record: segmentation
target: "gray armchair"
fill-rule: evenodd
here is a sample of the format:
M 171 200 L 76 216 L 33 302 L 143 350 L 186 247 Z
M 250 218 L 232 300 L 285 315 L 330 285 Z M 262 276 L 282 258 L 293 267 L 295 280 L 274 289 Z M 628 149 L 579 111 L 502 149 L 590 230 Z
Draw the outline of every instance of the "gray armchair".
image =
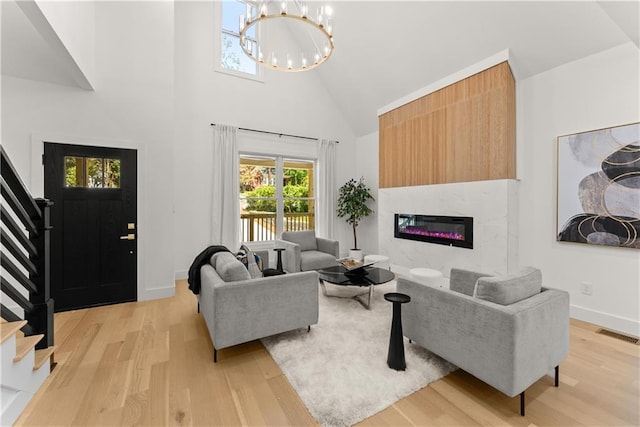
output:
M 293 272 L 317 270 L 332 266 L 338 265 L 336 260 L 339 256 L 339 241 L 316 237 L 314 229 L 305 231 L 283 232 L 281 240 L 276 241 L 276 246 L 281 247 L 286 249 L 283 255 L 283 268 L 288 272 Z
M 569 341 L 569 294 L 565 291 L 541 287 L 542 278 L 539 270 L 528 267 L 515 274 L 504 276 L 489 276 L 485 274 L 457 269 L 451 269 L 450 289 L 433 287 L 403 278 L 398 279 L 397 290 L 412 297 L 402 312 L 404 335 L 416 343 L 447 360 L 511 397 L 520 394 L 521 415 L 525 413 L 525 390 L 536 381 L 555 368 L 555 384 L 558 385 L 558 366 L 568 353 Z

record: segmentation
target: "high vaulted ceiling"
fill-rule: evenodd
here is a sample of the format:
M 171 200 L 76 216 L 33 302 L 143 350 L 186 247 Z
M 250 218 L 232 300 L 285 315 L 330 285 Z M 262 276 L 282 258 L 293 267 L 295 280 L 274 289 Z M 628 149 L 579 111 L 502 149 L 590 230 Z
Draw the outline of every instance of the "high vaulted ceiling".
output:
M 388 104 L 445 77 L 504 50 L 509 49 L 511 66 L 517 79 L 522 79 L 572 61 L 630 41 L 640 44 L 639 2 L 548 1 L 532 2 L 516 1 L 472 2 L 450 1 L 334 1 L 335 17 L 334 21 L 335 51 L 327 63 L 314 70 L 358 136 L 377 131 L 377 110 Z M 2 17 L 2 65 L 4 74 L 73 86 L 74 81 L 65 70 L 64 61 L 57 61 L 37 33 L 12 2 L 3 2 Z
M 555 2 L 499 1 L 495 2 L 415 1 L 411 2 L 336 2 L 334 25 L 335 50 L 331 58 L 318 71 L 325 85 L 358 135 L 366 134 L 377 130 L 377 110 L 400 98 L 473 64 L 509 48 L 511 63 L 516 79 L 522 79 L 629 41 L 639 44 L 639 2 Z

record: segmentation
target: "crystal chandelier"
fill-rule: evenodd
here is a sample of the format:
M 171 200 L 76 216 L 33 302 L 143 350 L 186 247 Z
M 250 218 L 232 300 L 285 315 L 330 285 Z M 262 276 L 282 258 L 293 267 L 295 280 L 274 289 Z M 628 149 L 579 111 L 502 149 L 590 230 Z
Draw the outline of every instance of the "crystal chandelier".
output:
M 313 69 L 327 60 L 330 56 L 334 48 L 332 32 L 333 19 L 331 6 L 321 6 L 315 7 L 311 11 L 308 3 L 296 0 L 282 0 L 280 1 L 265 1 L 247 5 L 247 15 L 241 15 L 239 25 L 240 45 L 245 54 L 262 66 L 281 71 L 295 72 Z M 266 34 L 264 39 L 257 36 L 259 27 L 263 27 L 262 34 Z

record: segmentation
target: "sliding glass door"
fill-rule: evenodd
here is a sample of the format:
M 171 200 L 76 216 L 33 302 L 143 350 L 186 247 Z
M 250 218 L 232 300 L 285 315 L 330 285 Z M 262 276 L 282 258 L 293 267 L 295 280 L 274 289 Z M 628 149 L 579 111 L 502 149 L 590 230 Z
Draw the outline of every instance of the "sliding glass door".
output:
M 315 229 L 315 220 L 314 161 L 299 159 L 285 158 L 281 156 L 265 156 L 241 155 L 240 160 L 240 241 L 260 241 L 277 239 L 283 231 L 291 231 Z

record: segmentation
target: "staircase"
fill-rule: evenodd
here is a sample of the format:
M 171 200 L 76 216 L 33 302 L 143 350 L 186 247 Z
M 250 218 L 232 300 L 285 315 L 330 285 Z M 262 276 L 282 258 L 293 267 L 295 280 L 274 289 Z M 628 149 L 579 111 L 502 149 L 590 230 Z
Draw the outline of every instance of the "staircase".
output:
M 26 320 L 21 321 L 0 323 L 0 346 L 2 379 L 0 399 L 1 403 L 0 425 L 5 426 L 13 424 L 50 373 L 55 346 L 35 351 L 35 346 L 45 336 L 41 334 L 26 337 L 19 330 L 27 324 Z
M 45 199 L 34 199 L 25 186 L 2 146 L 0 144 L 0 183 L 1 191 L 0 220 L 3 227 L 0 231 L 1 250 L 0 255 L 0 355 L 1 362 L 0 379 L 0 425 L 4 426 L 13 424 L 50 373 L 54 349 L 53 300 L 50 296 L 50 250 L 49 235 L 51 227 L 49 213 L 51 202 Z

